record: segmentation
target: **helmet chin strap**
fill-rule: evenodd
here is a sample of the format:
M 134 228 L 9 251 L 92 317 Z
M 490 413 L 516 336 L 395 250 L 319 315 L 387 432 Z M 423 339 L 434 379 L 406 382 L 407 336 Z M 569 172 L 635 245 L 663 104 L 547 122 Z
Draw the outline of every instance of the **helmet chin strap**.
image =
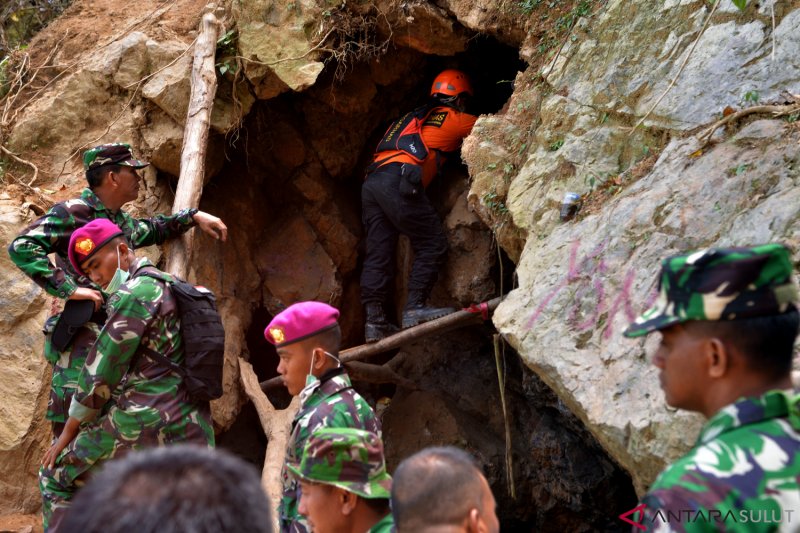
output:
M 443 95 L 440 94 L 436 99 L 440 104 L 457 110 L 463 112 L 465 111 L 465 106 L 459 104 L 459 96 L 455 96 Z

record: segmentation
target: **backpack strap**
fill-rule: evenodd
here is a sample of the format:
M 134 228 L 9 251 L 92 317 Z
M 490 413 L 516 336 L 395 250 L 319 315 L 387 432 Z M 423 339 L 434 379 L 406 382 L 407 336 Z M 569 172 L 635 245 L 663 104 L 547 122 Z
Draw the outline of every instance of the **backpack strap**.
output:
M 164 355 L 150 348 L 146 347 L 140 345 L 144 354 L 148 356 L 152 360 L 163 364 L 183 377 L 187 376 L 184 368 Z M 171 284 L 171 280 L 166 277 L 163 273 L 151 267 L 144 267 L 135 273 L 138 275 L 142 275 L 159 280 L 168 285 Z
M 182 377 L 186 377 L 186 371 L 184 368 L 168 358 L 164 355 L 150 348 L 146 347 L 142 347 L 144 354 L 151 358 L 151 360 L 161 363 L 177 373 Z
M 437 100 L 429 100 L 429 101 L 403 116 L 391 124 L 393 124 L 410 114 L 421 123 L 425 121 L 434 108 L 442 106 Z M 401 149 L 399 153 L 395 154 L 383 159 L 373 162 L 365 168 L 365 172 L 366 176 L 373 172 L 386 163 L 404 154 L 405 153 Z

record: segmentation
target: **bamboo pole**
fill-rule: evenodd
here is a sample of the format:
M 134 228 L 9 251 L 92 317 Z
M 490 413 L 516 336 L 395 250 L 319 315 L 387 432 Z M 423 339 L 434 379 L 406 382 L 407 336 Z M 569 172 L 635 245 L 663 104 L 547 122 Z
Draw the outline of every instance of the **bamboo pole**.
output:
M 191 77 L 191 92 L 184 133 L 181 157 L 181 168 L 173 205 L 173 214 L 182 209 L 197 207 L 202 193 L 205 171 L 204 167 L 210 123 L 210 119 L 217 86 L 215 67 L 216 42 L 219 34 L 220 24 L 213 13 L 206 13 L 202 19 L 199 35 L 195 44 Z M 188 276 L 192 248 L 193 232 L 188 232 L 170 244 L 167 256 L 166 270 L 179 277 L 184 278 Z

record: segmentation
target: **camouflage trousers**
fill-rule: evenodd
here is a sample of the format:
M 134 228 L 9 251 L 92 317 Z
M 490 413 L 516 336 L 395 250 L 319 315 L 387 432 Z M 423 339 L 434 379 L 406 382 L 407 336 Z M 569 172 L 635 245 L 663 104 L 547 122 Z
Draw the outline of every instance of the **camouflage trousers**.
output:
M 44 327 L 45 339 L 44 353 L 45 359 L 53 365 L 50 394 L 45 418 L 51 422 L 54 439 L 60 434 L 68 417 L 68 411 L 71 400 L 78 385 L 78 378 L 88 355 L 102 327 L 97 324 L 90 322 L 79 328 L 66 350 L 59 352 L 53 345 L 51 339 L 52 331 L 60 315 L 55 315 L 47 320 Z
M 214 435 L 209 406 L 199 406 L 185 404 L 180 417 L 167 417 L 156 408 L 138 405 L 128 406 L 126 411 L 114 405 L 96 421 L 83 425 L 75 439 L 63 450 L 52 469 L 41 467 L 39 473 L 39 483 L 43 501 L 43 522 L 45 531 L 56 532 L 76 492 L 105 461 L 120 457 L 133 450 L 180 443 L 190 443 L 214 447 Z

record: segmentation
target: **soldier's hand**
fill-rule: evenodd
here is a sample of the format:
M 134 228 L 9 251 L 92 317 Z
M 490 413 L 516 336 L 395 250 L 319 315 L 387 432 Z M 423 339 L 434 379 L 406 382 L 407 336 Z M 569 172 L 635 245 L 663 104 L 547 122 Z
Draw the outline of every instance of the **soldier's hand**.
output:
M 51 469 L 54 467 L 55 461 L 59 454 L 61 450 L 57 441 L 48 449 L 44 456 L 42 460 L 42 465 L 46 468 Z
M 99 310 L 103 303 L 103 298 L 100 291 L 84 287 L 78 287 L 68 299 L 71 300 L 93 300 L 95 311 Z
M 201 211 L 194 214 L 193 219 L 202 230 L 214 238 L 219 239 L 225 242 L 227 238 L 227 227 L 220 218 Z
M 64 426 L 61 433 L 55 443 L 51 445 L 51 446 L 45 454 L 42 461 L 43 466 L 50 469 L 54 468 L 56 460 L 65 447 L 75 438 L 79 430 L 80 421 L 74 417 L 70 416 Z

